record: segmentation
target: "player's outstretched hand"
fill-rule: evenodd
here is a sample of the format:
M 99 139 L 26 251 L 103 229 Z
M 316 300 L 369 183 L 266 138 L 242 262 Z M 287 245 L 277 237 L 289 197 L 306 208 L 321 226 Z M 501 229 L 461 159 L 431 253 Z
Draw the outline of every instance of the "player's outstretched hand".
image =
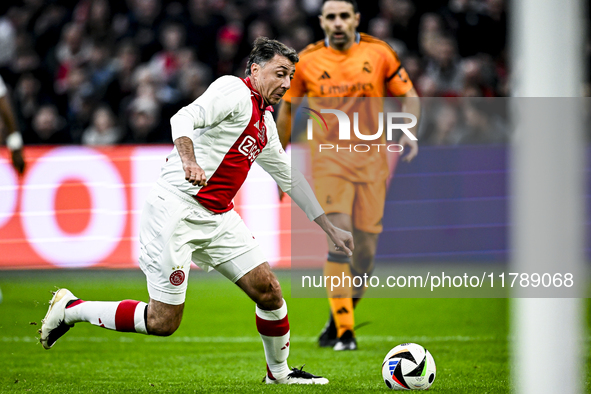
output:
M 192 184 L 197 186 L 207 186 L 206 178 L 204 170 L 195 162 L 190 162 L 188 163 L 183 163 L 183 168 L 185 172 L 185 179 Z
M 409 152 L 404 155 L 402 159 L 402 160 L 406 162 L 410 162 L 417 156 L 419 148 L 418 147 L 418 143 L 416 140 L 412 140 L 405 134 L 403 134 L 399 141 L 399 144 L 405 147 L 409 147 L 410 148 Z
M 348 256 L 352 256 L 352 252 L 354 249 L 353 238 L 352 234 L 348 231 L 343 230 L 333 225 L 329 220 L 327 216 L 324 213 L 313 220 L 326 232 L 326 234 L 330 237 L 334 244 L 336 250 L 346 253 Z
M 12 150 L 11 154 L 13 167 L 16 169 L 19 174 L 23 174 L 24 173 L 25 165 L 25 161 L 23 155 L 23 151 L 22 149 Z
M 329 235 L 334 244 L 337 251 L 345 252 L 348 256 L 352 256 L 352 252 L 354 249 L 353 236 L 349 231 L 343 230 L 337 227 L 334 227 L 334 233 Z
M 352 256 L 352 252 L 354 249 L 353 238 L 352 234 L 348 231 L 343 230 L 333 225 L 329 220 L 327 216 L 324 213 L 313 220 L 325 231 L 325 233 L 329 236 L 333 242 L 336 250 L 346 253 L 348 256 Z

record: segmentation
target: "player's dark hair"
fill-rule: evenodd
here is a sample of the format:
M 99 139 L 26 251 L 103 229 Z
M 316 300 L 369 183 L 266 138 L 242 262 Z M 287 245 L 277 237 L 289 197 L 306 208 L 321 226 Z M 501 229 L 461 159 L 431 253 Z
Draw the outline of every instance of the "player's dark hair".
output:
M 280 55 L 286 58 L 295 64 L 299 61 L 299 56 L 295 50 L 276 40 L 270 39 L 266 37 L 258 37 L 254 42 L 252 51 L 250 53 L 245 72 L 247 77 L 251 75 L 251 66 L 256 63 L 263 66 L 276 55 Z
M 352 5 L 353 7 L 354 13 L 358 13 L 359 11 L 358 6 L 356 0 L 323 0 L 322 6 L 321 9 L 321 11 L 323 6 L 326 2 L 331 1 L 340 1 L 348 3 Z

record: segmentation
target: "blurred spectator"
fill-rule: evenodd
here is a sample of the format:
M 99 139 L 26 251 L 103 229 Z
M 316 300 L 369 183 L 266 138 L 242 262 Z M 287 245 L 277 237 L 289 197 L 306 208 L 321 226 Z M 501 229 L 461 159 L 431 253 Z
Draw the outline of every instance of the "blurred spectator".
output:
M 493 56 L 497 56 L 505 51 L 507 40 L 507 18 L 505 10 L 505 4 L 504 0 L 485 0 L 485 14 L 487 18 L 485 21 L 483 29 L 486 33 L 485 37 L 487 41 L 483 50 L 485 52 Z
M 68 11 L 64 6 L 54 2 L 49 2 L 46 6 L 30 19 L 28 30 L 34 34 L 35 38 L 35 44 L 34 48 L 40 58 L 45 60 L 50 53 L 50 50 L 55 47 L 58 43 L 62 34 L 62 30 L 67 21 Z
M 41 105 L 50 102 L 49 97 L 45 96 L 41 89 L 41 82 L 30 73 L 26 73 L 19 79 L 13 96 L 18 117 L 22 126 L 22 132 L 26 141 L 33 132 L 32 122 L 34 116 L 38 111 Z
M 312 42 L 312 29 L 306 26 L 296 26 L 292 31 L 292 39 L 291 46 L 298 51 L 303 50 L 306 46 Z
M 209 85 L 211 80 L 210 71 L 201 65 L 193 65 L 193 66 L 183 69 L 178 79 L 184 83 L 179 84 L 179 88 L 184 105 L 187 105 L 203 94 Z
M 417 82 L 417 90 L 421 98 L 422 97 L 436 97 L 439 95 L 437 82 L 429 76 L 425 75 L 421 75 Z
M 188 43 L 197 49 L 197 56 L 199 60 L 207 64 L 212 65 L 216 63 L 216 42 L 219 30 L 225 23 L 225 19 L 209 6 L 208 0 L 189 0 L 188 7 L 190 22 L 188 30 Z
M 55 56 L 58 64 L 58 68 L 56 74 L 56 92 L 60 94 L 64 93 L 68 88 L 68 79 L 70 71 L 75 68 L 79 67 L 89 60 L 91 53 L 91 47 L 90 43 L 85 37 L 82 25 L 74 23 L 69 23 L 63 29 L 62 34 L 62 38 L 57 46 Z
M 386 42 L 394 49 L 401 58 L 405 56 L 408 51 L 407 47 L 404 41 L 396 39 L 392 37 L 390 24 L 388 20 L 382 17 L 378 17 L 373 19 L 369 23 L 369 34 Z
M 95 41 L 105 42 L 113 39 L 113 32 L 111 28 L 111 9 L 108 0 L 90 0 L 90 4 L 87 6 L 88 11 L 84 18 L 89 37 Z
M 38 144 L 67 144 L 72 142 L 72 139 L 67 129 L 65 120 L 59 116 L 58 112 L 55 106 L 51 105 L 43 105 L 35 115 L 32 124 L 34 133 L 29 141 L 25 141 L 25 143 Z
M 418 81 L 419 77 L 423 74 L 423 66 L 421 58 L 415 54 L 405 56 L 402 60 L 402 63 L 412 81 Z
M 426 144 L 439 145 L 456 145 L 459 141 L 461 137 L 458 128 L 458 113 L 454 106 L 446 104 L 443 104 L 434 109 L 434 118 L 429 128 L 429 133 L 422 139 Z
M 246 35 L 242 41 L 241 46 L 239 52 L 239 56 L 242 58 L 247 57 L 250 52 L 252 48 L 252 44 L 257 37 L 274 37 L 275 35 L 271 26 L 271 23 L 267 20 L 258 18 L 251 21 L 248 25 L 246 31 Z
M 70 132 L 73 141 L 79 143 L 83 131 L 89 124 L 95 99 L 94 95 L 95 91 L 93 86 L 89 79 L 86 69 L 82 67 L 73 67 L 69 72 L 66 80 L 64 84 L 65 90 L 65 95 L 67 99 L 67 110 L 66 114 Z
M 464 77 L 463 72 L 456 50 L 455 42 L 452 37 L 446 36 L 439 36 L 434 43 L 437 50 L 431 56 L 426 67 L 425 74 L 435 82 L 436 88 L 436 95 L 441 96 L 458 96 L 463 88 Z
M 160 48 L 157 37 L 162 19 L 160 0 L 130 0 L 131 11 L 128 16 L 128 24 L 129 22 L 128 34 L 133 37 L 135 44 L 139 47 L 141 62 L 147 62 Z
M 175 23 L 171 23 L 162 28 L 160 36 L 160 40 L 163 50 L 155 54 L 150 61 L 150 66 L 153 72 L 163 78 L 164 82 L 169 83 L 174 77 L 180 66 L 179 53 L 182 46 L 185 40 L 185 29 L 181 24 Z
M 237 63 L 242 59 L 237 59 L 239 44 L 242 38 L 241 30 L 237 26 L 228 25 L 220 29 L 217 41 L 217 53 L 218 57 L 216 66 L 214 70 L 216 78 L 224 75 L 233 74 L 238 64 Z
M 113 78 L 108 85 L 102 99 L 109 104 L 115 113 L 120 113 L 122 108 L 121 105 L 122 101 L 131 96 L 134 88 L 133 77 L 134 71 L 139 61 L 139 53 L 132 40 L 128 39 L 121 42 L 117 50 L 117 54 L 114 60 L 115 74 Z
M 462 72 L 464 76 L 464 86 L 462 96 L 483 97 L 493 97 L 495 92 L 494 91 L 495 80 L 492 68 L 492 64 L 489 58 L 484 56 L 465 58 L 462 62 Z M 467 86 L 478 90 L 478 92 L 475 96 L 474 92 L 466 93 Z
M 412 51 L 418 50 L 418 24 L 415 18 L 415 6 L 411 0 L 380 0 L 380 16 L 391 24 L 390 33 L 393 38 L 403 43 L 405 47 Z
M 91 126 L 85 130 L 82 136 L 82 143 L 86 145 L 111 145 L 117 143 L 121 138 L 121 131 L 116 124 L 116 119 L 112 112 L 108 106 L 101 106 L 95 110 L 93 114 Z
M 438 47 L 438 41 L 443 33 L 443 23 L 441 17 L 438 15 L 433 13 L 429 13 L 423 15 L 420 21 L 420 27 L 418 36 L 419 44 L 419 48 L 422 55 L 428 58 L 432 58 L 437 55 Z
M 175 89 L 165 83 L 161 75 L 153 72 L 152 68 L 148 64 L 144 64 L 137 67 L 134 72 L 133 80 L 136 96 L 153 98 L 161 103 L 168 104 L 177 102 L 179 99 L 179 92 Z
M 27 72 L 33 72 L 39 69 L 41 64 L 39 57 L 35 51 L 31 48 L 26 47 L 22 49 L 17 49 L 16 53 L 10 66 L 11 71 L 16 74 L 21 74 Z
M 485 53 L 494 56 L 499 55 L 506 45 L 506 32 L 507 24 L 503 0 L 485 0 L 480 2 L 476 2 L 468 0 L 451 0 L 447 9 L 442 12 L 448 23 L 452 28 L 457 38 L 459 51 L 460 55 L 464 57 L 471 56 L 481 53 Z
M 127 125 L 128 129 L 127 135 L 124 142 L 129 143 L 149 143 L 162 142 L 170 143 L 171 135 L 164 136 L 159 127 L 159 117 L 160 109 L 158 103 L 154 99 L 146 97 L 137 97 L 130 105 Z
M 498 111 L 497 106 L 493 105 L 494 103 L 489 100 L 480 98 L 463 99 L 462 112 L 464 125 L 459 143 L 464 144 L 507 143 L 507 132 L 508 128 Z
M 295 0 L 278 0 L 274 2 L 274 10 L 275 26 L 278 30 L 279 36 L 289 36 L 293 29 L 304 24 L 305 22 L 305 15 L 299 8 Z
M 88 67 L 89 77 L 95 91 L 101 96 L 103 95 L 105 90 L 116 74 L 116 68 L 110 52 L 111 52 L 109 45 L 105 42 L 98 41 L 93 43 L 87 67 Z

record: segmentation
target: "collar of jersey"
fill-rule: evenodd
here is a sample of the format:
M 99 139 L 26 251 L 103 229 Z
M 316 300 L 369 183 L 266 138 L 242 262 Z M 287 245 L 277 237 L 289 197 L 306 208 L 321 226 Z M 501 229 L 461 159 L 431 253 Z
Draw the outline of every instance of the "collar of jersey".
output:
M 250 90 L 253 95 L 254 96 L 260 110 L 266 110 L 272 112 L 273 112 L 273 108 L 274 107 L 270 106 L 265 107 L 265 102 L 262 96 L 253 86 L 250 77 L 246 77 L 243 81 Z

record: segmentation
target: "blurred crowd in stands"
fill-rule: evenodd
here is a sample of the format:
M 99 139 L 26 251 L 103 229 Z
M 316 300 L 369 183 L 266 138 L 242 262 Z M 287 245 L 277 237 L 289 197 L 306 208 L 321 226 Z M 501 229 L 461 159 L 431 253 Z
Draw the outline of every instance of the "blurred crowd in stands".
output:
M 311 42 L 324 38 L 317 19 L 322 0 L 10 0 L 0 2 L 0 73 L 9 87 L 25 144 L 69 144 L 106 145 L 118 143 L 171 143 L 169 119 L 180 108 L 196 99 L 214 78 L 227 74 L 244 77 L 245 59 L 255 38 L 261 36 L 276 38 L 299 51 Z M 397 51 L 421 97 L 448 97 L 451 104 L 437 110 L 421 139 L 430 144 L 473 143 L 464 138 L 470 131 L 470 121 L 482 107 L 474 104 L 472 113 L 460 104 L 453 104 L 454 97 L 502 97 L 509 96 L 507 62 L 507 20 L 504 0 L 381 0 L 377 1 L 358 1 L 362 18 L 359 29 L 387 42 Z M 475 142 L 504 142 L 506 137 L 494 133 L 489 137 L 475 138 Z

